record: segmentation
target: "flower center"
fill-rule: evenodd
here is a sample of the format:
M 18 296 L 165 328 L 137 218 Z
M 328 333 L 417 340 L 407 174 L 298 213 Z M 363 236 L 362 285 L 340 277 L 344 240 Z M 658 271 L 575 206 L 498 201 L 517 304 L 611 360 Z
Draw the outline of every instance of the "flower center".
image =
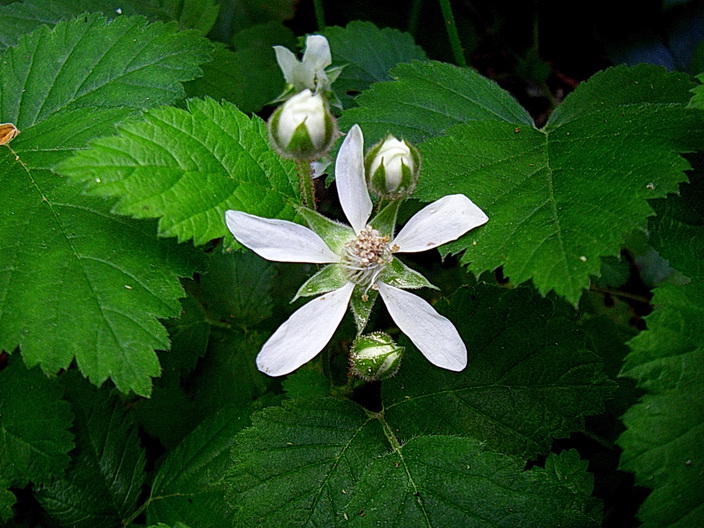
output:
M 348 272 L 348 277 L 350 281 L 365 287 L 365 291 L 372 287 L 374 283 L 386 265 L 393 260 L 393 248 L 389 246 L 390 236 L 381 236 L 378 231 L 370 226 L 366 226 L 355 239 L 345 244 L 342 260 L 342 264 Z

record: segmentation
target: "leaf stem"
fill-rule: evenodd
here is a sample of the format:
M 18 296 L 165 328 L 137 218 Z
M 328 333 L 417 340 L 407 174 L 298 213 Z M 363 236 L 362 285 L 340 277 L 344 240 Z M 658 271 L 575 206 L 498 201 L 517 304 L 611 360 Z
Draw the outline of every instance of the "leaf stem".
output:
M 304 206 L 308 207 L 309 209 L 316 210 L 316 206 L 314 186 L 311 164 L 309 161 L 296 161 L 296 166 L 299 182 L 300 191 Z
M 319 30 L 322 31 L 326 27 L 324 10 L 323 5 L 323 0 L 313 0 L 316 22 Z
M 440 5 L 447 29 L 448 35 L 455 60 L 458 65 L 462 67 L 468 67 L 464 54 L 464 52 L 459 37 L 454 17 L 449 0 L 439 0 Z
M 592 285 L 589 289 L 596 292 L 608 294 L 614 296 L 628 299 L 643 303 L 648 304 L 650 303 L 650 299 L 644 296 L 633 294 L 626 292 L 619 291 L 602 288 Z

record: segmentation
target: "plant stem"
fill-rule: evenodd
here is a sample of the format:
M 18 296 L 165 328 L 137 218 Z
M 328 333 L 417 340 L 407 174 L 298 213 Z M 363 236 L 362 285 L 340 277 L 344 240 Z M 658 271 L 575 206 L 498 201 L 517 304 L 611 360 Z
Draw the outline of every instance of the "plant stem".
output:
M 411 6 L 408 18 L 407 31 L 409 33 L 415 37 L 417 33 L 419 25 L 420 19 L 420 14 L 423 0 L 413 0 Z
M 454 17 L 449 0 L 439 0 L 440 5 L 447 29 L 448 35 L 455 60 L 458 65 L 463 67 L 467 67 L 467 64 L 459 37 Z
M 308 207 L 309 209 L 316 210 L 316 206 L 314 186 L 312 175 L 311 163 L 308 161 L 296 161 L 297 175 L 298 173 L 300 191 L 304 206 Z
M 315 16 L 319 31 L 322 31 L 326 27 L 324 10 L 323 5 L 323 0 L 313 0 Z

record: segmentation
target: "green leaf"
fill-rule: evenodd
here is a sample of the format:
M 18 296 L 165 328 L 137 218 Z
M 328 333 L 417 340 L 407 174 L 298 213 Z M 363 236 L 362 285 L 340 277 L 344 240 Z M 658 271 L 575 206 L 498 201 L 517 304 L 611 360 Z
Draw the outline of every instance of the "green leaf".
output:
M 346 107 L 352 106 L 355 95 L 365 90 L 373 83 L 392 80 L 389 70 L 400 63 L 407 63 L 413 60 L 422 60 L 426 58 L 425 53 L 414 41 L 411 35 L 392 28 L 380 28 L 369 22 L 353 21 L 344 28 L 338 27 L 327 27 L 321 32 L 329 41 L 334 66 L 345 66 L 332 88 Z
M 482 439 L 493 450 L 534 458 L 548 451 L 554 439 L 569 436 L 572 432 L 584 429 L 583 416 L 600 413 L 615 386 L 602 372 L 600 358 L 586 348 L 585 338 L 574 322 L 567 317 L 568 312 L 527 289 L 505 290 L 480 284 L 470 289 L 462 289 L 453 295 L 449 303 L 438 304 L 437 308 L 455 323 L 468 348 L 469 364 L 461 373 L 455 373 L 434 367 L 410 344 L 398 375 L 382 385 L 382 395 L 386 415 L 401 438 L 409 439 L 422 434 L 458 434 Z
M 601 257 L 618 255 L 625 236 L 635 230 L 645 230 L 647 217 L 654 213 L 647 201 L 675 191 L 689 165 L 679 154 L 694 149 L 704 130 L 704 114 L 686 109 L 690 79 L 649 65 L 632 68 L 618 67 L 602 72 L 577 88 L 555 112 L 544 130 L 498 120 L 471 123 L 450 129 L 447 137 L 433 139 L 420 146 L 424 161 L 424 173 L 415 196 L 427 202 L 453 192 L 464 193 L 485 211 L 490 221 L 444 249 L 452 253 L 467 249 L 461 260 L 476 274 L 502 267 L 504 274 L 517 284 L 531 279 L 543 295 L 552 290 L 574 304 L 601 268 Z
M 263 394 L 272 382 L 270 378 L 256 369 L 255 357 L 268 335 L 257 331 L 244 332 L 236 328 L 213 328 L 207 354 L 199 366 L 197 378 L 193 382 L 196 407 L 201 413 L 212 413 L 227 405 L 246 406 Z
M 625 414 L 623 421 L 627 429 L 617 441 L 623 450 L 621 468 L 635 473 L 637 485 L 654 489 L 637 513 L 645 528 L 665 526 L 676 528 L 698 526 L 704 524 L 704 482 L 701 457 L 704 434 L 704 408 L 700 404 L 704 399 L 704 375 L 701 367 L 704 363 L 704 348 L 701 337 L 704 333 L 704 282 L 697 281 L 683 286 L 663 284 L 656 289 L 653 301 L 655 309 L 647 319 L 648 329 L 630 341 L 631 352 L 626 359 L 623 375 L 636 379 L 640 387 L 648 391 L 641 401 Z
M 159 368 L 154 348 L 168 348 L 167 334 L 156 318 L 174 316 L 180 311 L 177 299 L 184 294 L 176 277 L 193 273 L 194 259 L 175 244 L 154 240 L 153 229 L 144 224 L 111 217 L 107 201 L 83 196 L 80 188 L 50 173 L 49 169 L 93 138 L 113 131 L 115 123 L 153 104 L 172 102 L 183 94 L 180 82 L 199 74 L 198 63 L 207 58 L 208 42 L 191 33 L 177 33 L 174 27 L 161 24 L 148 25 L 141 17 L 122 18 L 109 22 L 93 14 L 70 22 L 61 22 L 53 29 L 42 27 L 5 52 L 0 63 L 0 116 L 20 127 L 21 135 L 0 151 L 0 178 L 5 198 L 0 231 L 4 244 L 0 259 L 0 348 L 13 351 L 19 344 L 26 363 L 52 373 L 67 367 L 75 357 L 82 372 L 98 385 L 110 376 L 121 390 L 147 395 Z
M 118 213 L 141 218 L 159 218 L 160 235 L 178 237 L 179 241 L 193 239 L 196 244 L 203 244 L 216 238 L 225 237 L 225 247 L 235 247 L 236 242 L 225 226 L 224 214 L 227 209 L 241 210 L 264 217 L 294 219 L 298 185 L 293 163 L 279 158 L 268 145 L 266 124 L 255 116 L 251 119 L 229 103 L 220 104 L 210 99 L 188 101 L 187 110 L 165 107 L 147 111 L 141 119 L 131 120 L 118 125 L 119 135 L 95 140 L 89 149 L 81 151 L 57 168 L 58 173 L 86 184 L 90 193 L 119 198 L 114 210 Z
M 592 490 L 591 477 L 575 452 L 553 455 L 548 460 L 549 468 L 524 471 L 523 460 L 486 451 L 483 445 L 475 440 L 444 436 L 414 438 L 395 451 L 375 460 L 364 473 L 346 510 L 351 526 L 402 526 L 455 528 L 477 527 L 509 527 L 526 526 L 587 528 L 600 526 L 600 516 L 594 500 L 589 498 Z M 566 475 L 569 471 L 588 484 L 580 489 L 572 489 Z
M 49 380 L 37 369 L 27 369 L 17 356 L 0 373 L 0 466 L 0 478 L 6 486 L 24 487 L 28 482 L 40 483 L 48 482 L 50 478 L 61 474 L 69 464 L 69 452 L 73 447 L 73 436 L 69 430 L 72 424 L 72 415 L 69 404 L 62 399 L 63 390 L 56 380 Z
M 14 513 L 12 508 L 16 501 L 17 500 L 13 492 L 7 489 L 8 485 L 7 481 L 0 481 L 0 520 L 6 522 L 14 516 Z
M 62 20 L 74 18 L 87 12 L 103 14 L 109 18 L 132 15 L 144 15 L 155 21 L 177 21 L 181 29 L 194 28 L 204 35 L 211 29 L 218 15 L 218 7 L 215 0 L 55 0 L 49 2 L 43 0 L 26 0 L 6 6 L 0 6 L 0 26 L 4 28 L 0 38 L 0 51 L 16 44 L 22 35 L 33 31 L 42 25 L 54 25 Z
M 165 523 L 160 523 L 154 524 L 148 527 L 149 528 L 188 528 L 190 527 L 180 522 L 175 522 L 175 523 L 171 525 L 163 524 Z
M 401 64 L 391 71 L 391 75 L 396 81 L 375 84 L 356 99 L 360 107 L 345 111 L 340 120 L 340 128 L 347 131 L 355 122 L 363 128 L 366 144 L 371 145 L 389 133 L 412 142 L 418 142 L 443 133 L 447 129 L 458 123 L 492 121 L 512 124 L 511 130 L 518 124 L 528 127 L 532 125 L 532 120 L 525 110 L 506 92 L 493 82 L 466 68 L 459 68 L 445 63 L 413 61 L 409 64 Z
M 250 408 L 226 407 L 200 425 L 175 449 L 167 454 L 156 473 L 146 508 L 147 522 L 152 523 L 160 522 L 169 524 L 181 520 L 191 525 L 206 528 L 229 528 L 231 524 L 230 514 L 224 501 L 224 485 L 221 480 L 225 473 L 230 450 L 236 433 L 248 424 Z
M 284 408 L 270 408 L 254 415 L 252 427 L 241 432 L 236 438 L 232 453 L 232 465 L 227 473 L 228 498 L 235 510 L 235 526 L 250 528 L 264 526 L 319 526 L 332 527 L 345 525 L 466 527 L 471 526 L 571 526 L 578 528 L 598 525 L 597 501 L 589 497 L 592 491 L 591 477 L 586 473 L 586 464 L 573 452 L 549 457 L 545 469 L 537 468 L 525 472 L 525 460 L 488 451 L 475 439 L 439 436 L 414 438 L 402 446 L 394 436 L 395 424 L 387 421 L 384 413 L 366 413 L 354 403 L 328 398 L 311 399 L 284 402 Z
M 700 82 L 696 87 L 692 89 L 693 95 L 690 102 L 690 106 L 700 110 L 704 110 L 704 84 L 700 84 L 704 81 L 704 72 L 696 77 Z
M 701 257 L 704 253 L 704 188 L 701 182 L 701 172 L 692 177 L 692 183 L 681 185 L 681 196 L 671 195 L 665 199 L 652 202 L 657 215 L 649 221 L 650 242 L 660 255 L 669 261 L 670 265 L 693 279 L 704 279 L 704 262 Z
M 271 317 L 273 308 L 272 291 L 275 285 L 275 270 L 273 265 L 252 252 L 217 254 L 213 256 L 207 271 L 200 280 L 197 293 L 210 317 L 241 328 L 251 327 Z
M 116 395 L 104 390 L 97 390 L 78 377 L 70 380 L 70 398 L 76 418 L 76 449 L 71 467 L 63 478 L 57 478 L 49 485 L 37 488 L 36 497 L 49 514 L 62 525 L 78 528 L 100 526 L 119 526 L 133 514 L 142 490 L 145 472 L 145 456 L 133 417 Z
M 278 22 L 272 22 L 268 24 L 259 25 L 240 31 L 233 40 L 234 50 L 230 50 L 223 44 L 216 44 L 214 60 L 203 67 L 204 75 L 185 86 L 190 97 L 208 96 L 218 100 L 226 100 L 233 103 L 242 111 L 246 113 L 256 112 L 275 99 L 282 89 L 284 81 L 272 48 L 273 44 L 290 46 L 295 40 L 293 32 Z
M 384 437 L 380 427 L 370 421 L 361 408 L 350 402 L 328 399 L 306 399 L 301 402 L 285 400 L 283 408 L 269 408 L 252 416 L 253 426 L 238 435 L 232 453 L 232 464 L 227 473 L 228 499 L 235 511 L 235 526 L 251 528 L 261 526 L 334 526 L 342 520 L 342 511 L 364 466 L 384 451 Z
M 124 17 L 109 21 L 97 15 L 91 15 L 72 21 L 59 23 L 52 30 L 45 26 L 20 40 L 17 47 L 6 50 L 0 69 L 0 85 L 3 96 L 0 100 L 0 112 L 4 121 L 13 123 L 22 131 L 62 111 L 88 107 L 104 108 L 115 107 L 142 108 L 172 102 L 185 94 L 180 82 L 192 79 L 201 73 L 198 64 L 208 59 L 209 44 L 192 33 L 177 33 L 172 25 L 158 23 L 150 25 L 142 17 Z

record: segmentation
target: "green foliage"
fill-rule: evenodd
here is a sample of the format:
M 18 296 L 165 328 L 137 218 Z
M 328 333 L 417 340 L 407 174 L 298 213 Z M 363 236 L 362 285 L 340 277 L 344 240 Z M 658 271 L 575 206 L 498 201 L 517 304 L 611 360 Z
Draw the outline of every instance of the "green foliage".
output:
M 371 84 L 392 79 L 389 70 L 397 64 L 426 59 L 425 52 L 415 44 L 411 35 L 389 28 L 379 29 L 372 23 L 355 21 L 343 28 L 337 27 L 327 27 L 322 33 L 327 37 L 330 44 L 334 66 L 345 66 L 333 87 L 345 107 L 351 106 L 355 95 L 367 89 Z
M 149 394 L 151 377 L 160 373 L 154 348 L 168 348 L 167 333 L 155 318 L 177 315 L 182 291 L 176 277 L 192 274 L 195 262 L 184 249 L 154 239 L 146 225 L 110 216 L 110 202 L 81 195 L 79 188 L 47 170 L 99 135 L 112 132 L 115 123 L 149 105 L 172 102 L 184 94 L 180 82 L 199 74 L 198 63 L 207 59 L 208 43 L 191 33 L 177 33 L 174 27 L 161 24 L 148 25 L 142 17 L 125 17 L 109 22 L 97 15 L 38 29 L 5 52 L 0 67 L 1 91 L 0 114 L 21 129 L 21 135 L 0 153 L 0 169 L 6 205 L 0 230 L 5 249 L 0 256 L 1 279 L 0 347 L 11 350 L 19 345 L 27 365 L 40 364 L 47 373 L 67 367 L 75 357 L 83 373 L 99 385 L 110 376 L 121 390 Z
M 602 256 L 617 256 L 626 234 L 646 227 L 646 218 L 654 212 L 647 201 L 675 191 L 689 164 L 677 154 L 695 149 L 695 137 L 703 132 L 702 114 L 685 109 L 691 85 L 687 77 L 646 66 L 634 69 L 616 68 L 595 76 L 569 96 L 553 115 L 544 130 L 494 120 L 466 124 L 447 131 L 447 136 L 429 141 L 420 147 L 425 159 L 425 171 L 434 175 L 420 180 L 417 196 L 423 200 L 438 198 L 440 189 L 451 188 L 470 197 L 487 212 L 490 220 L 486 226 L 471 233 L 453 245 L 449 251 L 466 250 L 461 260 L 476 274 L 502 267 L 505 274 L 516 284 L 532 279 L 541 294 L 553 290 L 575 305 L 592 277 L 600 273 Z
M 37 483 L 48 482 L 52 477 L 61 475 L 69 463 L 68 453 L 73 447 L 73 436 L 70 430 L 73 418 L 69 404 L 62 399 L 63 387 L 55 380 L 49 380 L 37 369 L 27 369 L 18 358 L 13 358 L 12 363 L 0 372 L 0 463 L 0 518 L 10 518 L 9 508 L 14 502 L 14 494 L 4 489 L 8 486 L 24 487 L 30 481 Z
M 603 401 L 609 398 L 615 386 L 602 372 L 600 358 L 586 348 L 585 338 L 566 311 L 526 289 L 504 291 L 481 284 L 473 288 L 459 290 L 441 310 L 455 322 L 468 348 L 469 366 L 460 373 L 451 373 L 434 367 L 417 353 L 407 353 L 399 375 L 383 385 L 383 395 L 387 417 L 395 423 L 394 431 L 404 440 L 423 434 L 460 434 L 482 439 L 491 450 L 533 458 L 548 451 L 553 439 L 567 436 L 572 431 L 583 429 L 583 416 L 598 413 L 603 409 Z
M 62 164 L 57 170 L 63 175 L 89 186 L 91 194 L 120 197 L 114 209 L 118 213 L 143 218 L 160 218 L 159 231 L 162 236 L 175 236 L 181 241 L 192 239 L 197 244 L 203 244 L 215 238 L 225 237 L 225 246 L 232 248 L 235 244 L 224 223 L 224 212 L 229 209 L 241 210 L 261 216 L 293 219 L 295 215 L 294 205 L 297 195 L 293 163 L 278 158 L 267 142 L 266 126 L 256 115 L 252 120 L 231 104 L 205 100 L 188 100 L 187 110 L 165 107 L 147 111 L 142 118 L 127 121 L 118 126 L 119 135 L 95 140 L 90 149 L 84 150 Z
M 247 424 L 248 407 L 238 408 L 228 407 L 206 420 L 165 457 L 156 473 L 146 510 L 147 520 L 151 523 L 173 523 L 180 520 L 193 526 L 212 528 L 218 527 L 227 528 L 231 526 L 230 515 L 224 500 L 224 487 L 221 480 L 225 472 L 230 450 L 235 434 Z
M 624 375 L 637 379 L 640 386 L 649 392 L 622 418 L 627 429 L 617 441 L 624 450 L 621 463 L 623 469 L 635 472 L 638 485 L 654 489 L 637 514 L 645 527 L 670 526 L 680 528 L 700 525 L 704 520 L 704 486 L 701 457 L 704 428 L 704 409 L 698 404 L 704 397 L 704 378 L 701 366 L 704 362 L 704 348 L 701 341 L 704 317 L 704 284 L 701 280 L 682 286 L 665 284 L 658 287 L 653 301 L 657 309 L 647 318 L 648 329 L 630 341 L 632 351 L 626 359 Z
M 702 157 L 704 80 L 652 66 L 614 67 L 595 74 L 614 44 L 592 45 L 578 32 L 581 48 L 600 50 L 593 63 L 566 47 L 574 23 L 608 19 L 620 32 L 629 61 L 654 53 L 630 35 L 634 25 L 618 18 L 618 9 L 561 22 L 559 39 L 540 8 L 485 2 L 479 10 L 417 1 L 390 9 L 382 2 L 331 3 L 288 0 L 0 0 L 0 184 L 2 191 L 0 270 L 0 524 L 9 528 L 55 527 L 158 528 L 321 526 L 584 527 L 611 525 L 704 526 L 702 463 L 704 332 Z M 257 370 L 256 356 L 276 329 L 316 291 L 322 297 L 349 280 L 349 267 L 269 262 L 238 245 L 223 221 L 227 209 L 315 226 L 341 253 L 351 237 L 332 180 L 312 182 L 315 211 L 300 207 L 300 189 L 308 189 L 309 166 L 280 159 L 270 146 L 265 122 L 284 83 L 272 45 L 300 52 L 308 31 L 327 36 L 339 77 L 333 86 L 344 106 L 335 110 L 341 134 L 360 123 L 367 148 L 389 133 L 416 143 L 422 155 L 422 175 L 413 201 L 374 201 L 372 227 L 392 239 L 397 211 L 402 223 L 426 203 L 456 192 L 466 195 L 490 216 L 487 224 L 433 252 L 407 255 L 386 265 L 384 280 L 411 287 L 451 323 L 468 349 L 469 366 L 457 373 L 434 367 L 396 327 L 374 286 L 351 300 L 353 314 L 345 317 L 318 356 L 284 378 L 272 378 Z M 368 384 L 349 375 L 349 350 L 355 336 L 355 316 L 407 348 L 397 376 Z M 702 39 L 684 23 L 694 4 L 663 12 L 662 43 L 670 69 L 700 70 Z M 434 59 L 453 56 L 472 63 L 463 69 Z M 318 321 L 306 321 L 306 338 L 319 330 Z
M 549 459 L 546 468 L 524 472 L 524 462 L 519 459 L 487 451 L 477 440 L 442 436 L 419 436 L 402 445 L 394 437 L 395 424 L 383 414 L 365 413 L 353 403 L 324 398 L 293 401 L 280 408 L 265 410 L 253 417 L 253 427 L 238 435 L 232 452 L 233 464 L 227 476 L 230 500 L 235 510 L 235 526 L 282 526 L 288 523 L 300 526 L 336 526 L 350 523 L 363 526 L 369 523 L 400 526 L 525 526 L 538 523 L 542 526 L 598 526 L 599 515 L 590 496 L 592 486 L 584 464 L 573 454 L 562 455 L 557 461 Z M 578 484 L 564 485 L 568 473 L 578 474 Z
M 16 44 L 21 35 L 30 32 L 45 24 L 53 25 L 64 19 L 76 17 L 87 12 L 100 13 L 109 18 L 117 18 L 121 16 L 140 15 L 148 17 L 153 21 L 178 22 L 181 29 L 194 28 L 204 35 L 212 28 L 218 13 L 218 6 L 215 0 L 53 0 L 49 2 L 38 0 L 27 0 L 0 7 L 0 25 L 4 28 L 0 40 L 0 50 Z
M 127 411 L 117 396 L 107 391 L 99 391 L 74 375 L 70 381 L 68 394 L 76 419 L 76 449 L 71 466 L 64 476 L 53 480 L 50 484 L 41 486 L 37 489 L 37 498 L 47 512 L 63 525 L 89 528 L 97 523 L 103 526 L 120 526 L 135 509 L 145 478 L 145 454 L 139 439 L 133 415 Z

